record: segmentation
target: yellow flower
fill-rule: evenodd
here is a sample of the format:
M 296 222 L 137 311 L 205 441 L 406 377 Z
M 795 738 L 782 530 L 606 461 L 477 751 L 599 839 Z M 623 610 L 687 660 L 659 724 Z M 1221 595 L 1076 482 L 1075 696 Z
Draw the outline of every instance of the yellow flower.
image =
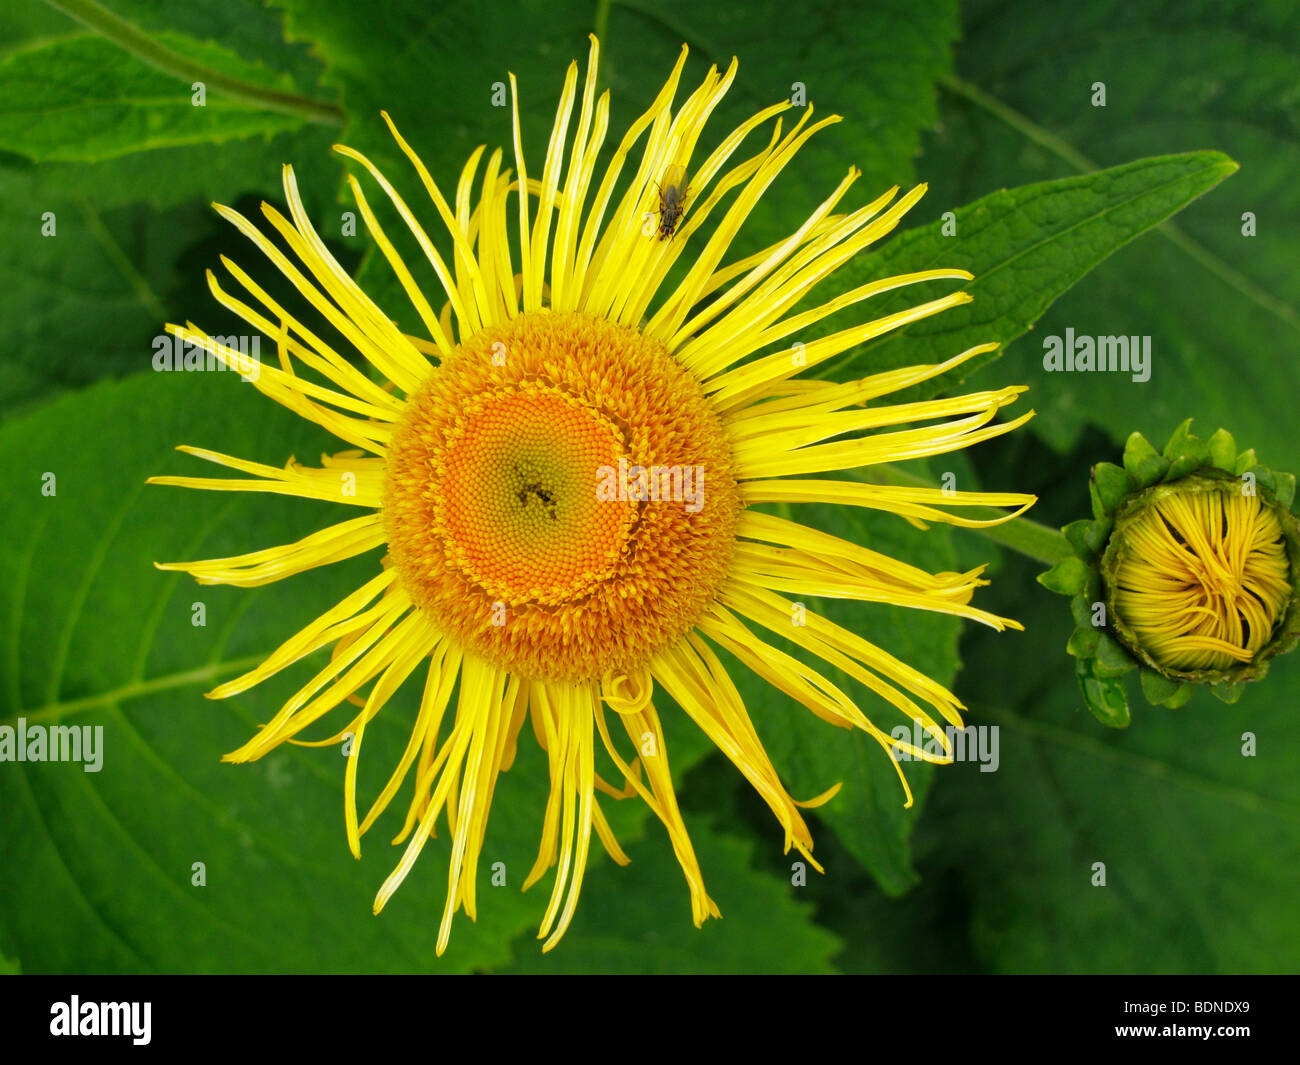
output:
M 784 828 L 785 842 L 811 861 L 812 840 L 801 812 L 835 793 L 798 803 L 784 788 L 714 647 L 720 647 L 831 725 L 860 729 L 917 759 L 948 760 L 894 741 L 819 671 L 759 638 L 765 628 L 842 671 L 946 744 L 942 722 L 960 725 L 960 702 L 942 686 L 849 631 L 791 601 L 826 596 L 941 611 L 1001 627 L 1012 624 L 969 605 L 981 571 L 933 574 L 755 507 L 764 504 L 835 503 L 972 526 L 941 506 L 1030 506 L 1033 497 L 880 486 L 819 475 L 959 449 L 1016 428 L 994 419 L 1022 388 L 890 406 L 879 398 L 937 376 L 996 345 L 838 385 L 797 377 L 858 344 L 970 300 L 962 291 L 805 342 L 827 316 L 881 293 L 933 279 L 971 279 L 963 269 L 936 269 L 870 282 L 818 305 L 803 306 L 816 284 L 896 226 L 925 188 L 834 213 L 859 174 L 855 169 L 784 242 L 724 265 L 731 242 L 760 197 L 809 137 L 838 117 L 813 122 L 811 106 L 783 133 L 779 103 L 752 116 L 706 155 L 697 148 L 706 121 L 736 75 L 714 69 L 677 110 L 673 106 L 686 49 L 654 104 L 630 127 L 603 173 L 596 164 L 609 124 L 609 93 L 595 97 L 598 47 L 594 37 L 576 121 L 578 64 L 570 65 L 540 179 L 527 172 L 515 98 L 513 175 L 500 152 L 473 152 L 449 201 L 390 121 L 452 248 L 449 260 L 390 182 L 359 152 L 337 149 L 369 173 L 413 234 L 446 296 L 441 315 L 383 230 L 356 177 L 348 178 L 359 212 L 428 332 L 406 336 L 337 263 L 306 215 L 291 168 L 283 170 L 290 219 L 265 203 L 262 211 L 283 248 L 230 208 L 217 208 L 274 263 L 338 334 L 332 345 L 302 324 L 235 263 L 223 260 L 243 296 L 208 278 L 217 300 L 276 342 L 280 366 L 262 366 L 255 387 L 352 446 L 316 468 L 265 466 L 196 447 L 182 449 L 249 478 L 156 477 L 154 483 L 218 490 L 267 491 L 340 502 L 363 512 L 295 543 L 226 559 L 168 564 L 205 582 L 255 586 L 383 547 L 387 555 L 371 580 L 271 653 L 262 665 L 210 693 L 229 697 L 327 647 L 331 658 L 230 761 L 257 760 L 351 698 L 362 708 L 322 745 L 355 736 L 346 768 L 346 833 L 353 851 L 414 770 L 400 862 L 377 894 L 376 913 L 399 887 L 444 810 L 453 842 L 439 953 L 459 907 L 474 917 L 476 872 L 496 778 L 510 767 L 525 722 L 548 755 L 551 787 L 530 885 L 559 864 L 539 935 L 549 950 L 571 923 L 594 831 L 611 857 L 625 863 L 596 795 L 640 796 L 663 823 L 689 884 L 695 924 L 716 915 L 676 802 L 655 690 L 673 698 L 756 788 Z M 386 787 L 359 817 L 355 774 L 367 723 L 416 670 L 424 672 L 422 701 L 410 740 Z M 168 329 L 236 367 L 241 356 L 195 327 Z M 771 124 L 766 143 L 741 163 L 732 159 L 750 133 Z M 595 773 L 598 744 L 623 776 L 617 787 Z M 628 733 L 634 753 L 622 754 L 612 724 Z
M 1169 671 L 1222 670 L 1237 663 L 1250 662 L 1272 638 L 1291 597 L 1290 566 L 1279 516 L 1256 495 L 1243 493 L 1236 482 L 1190 479 L 1153 501 L 1129 522 L 1117 544 L 1113 571 L 1115 610 L 1157 665 Z

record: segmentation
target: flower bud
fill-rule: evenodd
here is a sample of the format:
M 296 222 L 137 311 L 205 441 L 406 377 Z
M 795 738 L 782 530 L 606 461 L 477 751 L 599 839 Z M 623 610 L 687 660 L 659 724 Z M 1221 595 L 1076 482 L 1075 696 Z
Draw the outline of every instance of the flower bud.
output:
M 1180 707 L 1200 683 L 1225 702 L 1235 702 L 1244 683 L 1263 677 L 1272 658 L 1293 648 L 1300 637 L 1300 603 L 1295 593 L 1296 574 L 1300 573 L 1300 525 L 1289 509 L 1295 495 L 1295 477 L 1260 467 L 1252 450 L 1238 454 L 1232 435 L 1221 429 L 1205 442 L 1190 434 L 1188 419 L 1159 453 L 1137 432 L 1129 437 L 1121 466 L 1105 462 L 1093 467 L 1090 486 L 1094 518 L 1071 523 L 1062 530 L 1074 553 L 1038 578 L 1050 590 L 1071 596 L 1076 626 L 1068 645 L 1088 708 L 1105 724 L 1122 728 L 1130 722 L 1124 676 L 1137 667 L 1144 695 L 1153 705 Z

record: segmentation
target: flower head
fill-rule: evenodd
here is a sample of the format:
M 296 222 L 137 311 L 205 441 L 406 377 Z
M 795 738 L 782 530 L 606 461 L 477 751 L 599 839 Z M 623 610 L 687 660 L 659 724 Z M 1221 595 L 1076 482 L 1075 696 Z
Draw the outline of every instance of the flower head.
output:
M 1271 638 L 1291 596 L 1290 569 L 1279 515 L 1256 495 L 1243 494 L 1239 485 L 1209 478 L 1188 478 L 1134 507 L 1119 536 L 1112 537 L 1110 571 L 1116 622 L 1124 626 L 1133 646 L 1152 658 L 1164 672 L 1193 675 L 1198 669 L 1223 670 L 1238 662 L 1250 663 Z
M 1295 478 L 1260 466 L 1253 451 L 1238 454 L 1232 435 L 1221 429 L 1206 442 L 1191 434 L 1188 418 L 1160 453 L 1138 432 L 1129 437 L 1122 466 L 1101 462 L 1092 470 L 1093 519 L 1074 522 L 1063 530 L 1075 552 L 1039 578 L 1048 588 L 1072 596 L 1077 627 L 1069 643 L 1088 707 L 1104 722 L 1120 728 L 1129 722 L 1128 704 L 1120 677 L 1139 666 L 1144 694 L 1155 704 L 1176 708 L 1190 698 L 1195 684 L 1207 684 L 1216 696 L 1230 703 L 1239 697 L 1243 683 L 1263 677 L 1272 658 L 1291 649 L 1300 637 L 1300 603 L 1294 589 L 1300 566 L 1300 526 L 1289 509 L 1295 490 Z
M 962 269 L 934 269 L 870 282 L 817 304 L 808 298 L 839 266 L 894 229 L 924 188 L 836 213 L 858 175 L 854 170 L 787 240 L 726 262 L 737 230 L 803 143 L 836 117 L 814 121 L 811 106 L 785 131 L 779 103 L 756 114 L 706 153 L 698 147 L 705 122 L 736 74 L 713 69 L 678 109 L 673 107 L 686 49 L 658 97 L 599 168 L 609 120 L 609 94 L 596 97 L 596 39 L 582 87 L 571 65 L 540 177 L 527 168 L 515 105 L 513 174 L 501 151 L 472 153 L 449 200 L 390 121 L 430 204 L 417 211 L 362 154 L 339 148 L 370 176 L 413 235 L 441 294 L 433 298 L 387 236 L 357 177 L 348 180 L 360 214 L 423 324 L 423 336 L 406 335 L 337 262 L 305 213 L 292 169 L 283 171 L 289 217 L 262 205 L 279 245 L 241 215 L 219 207 L 332 327 L 329 338 L 312 331 L 233 262 L 224 262 L 241 294 L 209 275 L 214 296 L 276 342 L 280 367 L 263 366 L 255 387 L 350 445 L 314 469 L 291 461 L 281 470 L 195 447 L 182 449 L 248 478 L 155 477 L 153 482 L 216 490 L 268 491 L 336 501 L 362 513 L 297 542 L 236 557 L 170 565 L 209 583 L 258 585 L 371 551 L 385 551 L 372 579 L 213 696 L 235 695 L 316 652 L 330 652 L 313 676 L 229 761 L 256 760 L 286 741 L 328 743 L 354 737 L 345 774 L 347 835 L 352 848 L 411 780 L 399 864 L 378 892 L 376 913 L 397 888 L 445 812 L 453 845 L 439 951 L 460 906 L 474 916 L 476 871 L 497 776 L 510 767 L 525 723 L 548 756 L 551 785 L 532 882 L 559 865 L 540 934 L 553 947 L 574 915 L 593 831 L 615 861 L 625 862 L 596 795 L 640 796 L 663 823 L 688 882 L 696 925 L 715 913 L 675 799 L 659 703 L 669 695 L 760 792 L 792 846 L 811 861 L 812 839 L 801 811 L 835 792 L 799 803 L 785 789 L 716 650 L 721 648 L 824 720 L 931 762 L 947 758 L 894 742 L 839 686 L 758 634 L 764 628 L 852 678 L 947 745 L 940 721 L 959 725 L 961 705 L 949 691 L 854 633 L 811 612 L 797 625 L 794 598 L 826 596 L 941 611 L 1001 627 L 1012 624 L 970 605 L 981 571 L 932 574 L 763 509 L 766 504 L 831 503 L 889 511 L 908 519 L 977 524 L 944 508 L 987 504 L 1025 509 L 1033 497 L 888 487 L 824 476 L 872 464 L 949 452 L 1011 430 L 1031 415 L 997 423 L 1019 387 L 891 406 L 880 398 L 943 374 L 993 345 L 838 385 L 798 376 L 862 342 L 969 300 L 960 290 L 817 338 L 823 319 L 881 293 L 926 281 L 970 279 Z M 360 815 L 355 772 L 367 724 L 412 673 L 424 690 L 409 742 L 386 787 Z M 351 698 L 357 705 L 334 735 L 308 742 L 301 734 Z M 192 326 L 171 330 L 228 362 L 239 355 Z M 751 133 L 770 128 L 752 156 L 733 161 Z M 595 768 L 600 747 L 622 780 L 604 781 Z M 435 240 L 418 217 L 432 212 L 446 232 Z

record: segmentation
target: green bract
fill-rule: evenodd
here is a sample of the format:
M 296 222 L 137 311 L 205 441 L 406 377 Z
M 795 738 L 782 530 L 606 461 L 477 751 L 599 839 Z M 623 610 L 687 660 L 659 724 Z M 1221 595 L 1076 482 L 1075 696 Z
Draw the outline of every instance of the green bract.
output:
M 1179 670 L 1160 666 L 1142 647 L 1139 640 L 1115 608 L 1113 590 L 1119 550 L 1126 528 L 1155 501 L 1195 486 L 1211 488 L 1218 484 L 1249 484 L 1262 501 L 1278 514 L 1285 538 L 1292 577 L 1300 570 L 1300 525 L 1290 510 L 1297 486 L 1294 474 L 1275 472 L 1259 464 L 1253 450 L 1238 453 L 1233 436 L 1222 428 L 1205 441 L 1190 433 L 1191 418 L 1177 428 L 1161 452 L 1136 431 L 1128 437 L 1121 465 L 1102 462 L 1092 468 L 1089 489 L 1094 517 L 1065 525 L 1062 530 L 1074 553 L 1037 578 L 1049 590 L 1069 596 L 1076 627 L 1065 649 L 1076 659 L 1076 672 L 1088 709 L 1103 723 L 1116 728 L 1127 727 L 1130 718 L 1124 675 L 1138 668 L 1143 694 L 1150 703 L 1175 709 L 1190 699 L 1194 684 L 1205 684 L 1219 700 L 1235 703 L 1245 682 L 1263 677 L 1272 658 L 1292 649 L 1300 638 L 1300 598 L 1293 593 L 1270 641 L 1250 661 L 1219 670 Z

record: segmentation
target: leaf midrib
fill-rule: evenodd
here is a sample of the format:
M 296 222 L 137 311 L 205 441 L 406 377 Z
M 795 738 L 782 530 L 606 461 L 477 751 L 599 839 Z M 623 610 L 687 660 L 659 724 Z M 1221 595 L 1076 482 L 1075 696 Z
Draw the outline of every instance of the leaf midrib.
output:
M 265 659 L 265 654 L 259 653 L 217 663 L 211 663 L 194 669 L 164 674 L 145 680 L 135 681 L 111 690 L 75 699 L 52 702 L 30 710 L 19 709 L 12 717 L 0 719 L 0 725 L 15 725 L 20 716 L 29 724 L 43 721 L 58 720 L 69 715 L 142 697 L 162 691 L 199 684 L 251 668 Z

